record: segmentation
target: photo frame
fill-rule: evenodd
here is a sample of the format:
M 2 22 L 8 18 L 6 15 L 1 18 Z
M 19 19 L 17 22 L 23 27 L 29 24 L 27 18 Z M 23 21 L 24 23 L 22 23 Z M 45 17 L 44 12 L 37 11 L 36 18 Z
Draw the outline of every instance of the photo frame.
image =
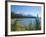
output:
M 29 35 L 34 35 L 41 34 L 45 34 L 45 3 L 43 2 L 33 2 L 19 1 L 6 1 L 5 4 L 5 36 L 16 36 Z

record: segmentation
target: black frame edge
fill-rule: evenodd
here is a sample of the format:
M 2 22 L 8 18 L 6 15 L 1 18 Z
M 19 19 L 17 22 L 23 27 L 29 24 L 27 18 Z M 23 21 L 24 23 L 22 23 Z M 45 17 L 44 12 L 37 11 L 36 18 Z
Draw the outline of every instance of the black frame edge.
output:
M 44 35 L 45 33 L 45 2 L 44 4 Z
M 5 1 L 5 36 L 7 36 L 7 1 Z

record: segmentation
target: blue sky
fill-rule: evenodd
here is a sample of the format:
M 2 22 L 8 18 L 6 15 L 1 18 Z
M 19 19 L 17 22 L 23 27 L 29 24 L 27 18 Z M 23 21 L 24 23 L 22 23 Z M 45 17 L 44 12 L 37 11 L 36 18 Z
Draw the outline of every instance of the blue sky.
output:
M 37 15 L 37 13 L 40 17 L 41 7 L 39 6 L 23 6 L 15 5 L 11 5 L 11 11 L 17 14 L 28 15 L 38 16 Z

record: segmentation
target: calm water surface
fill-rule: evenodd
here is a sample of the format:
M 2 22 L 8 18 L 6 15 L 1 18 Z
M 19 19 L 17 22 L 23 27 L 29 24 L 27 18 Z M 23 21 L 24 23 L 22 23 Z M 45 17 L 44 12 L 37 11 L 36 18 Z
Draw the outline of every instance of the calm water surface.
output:
M 30 23 L 34 25 L 35 25 L 36 22 L 34 21 L 37 19 L 33 18 L 15 18 L 15 19 L 11 19 L 15 21 L 16 20 L 16 22 L 20 23 L 24 25 L 29 25 Z

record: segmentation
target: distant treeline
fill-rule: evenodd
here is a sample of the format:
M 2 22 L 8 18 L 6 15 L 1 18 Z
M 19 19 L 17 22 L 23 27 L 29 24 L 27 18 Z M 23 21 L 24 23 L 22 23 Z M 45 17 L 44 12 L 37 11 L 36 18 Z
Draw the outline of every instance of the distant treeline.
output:
M 11 18 L 37 18 L 33 16 L 24 16 L 21 14 L 16 14 L 13 12 L 11 12 Z

